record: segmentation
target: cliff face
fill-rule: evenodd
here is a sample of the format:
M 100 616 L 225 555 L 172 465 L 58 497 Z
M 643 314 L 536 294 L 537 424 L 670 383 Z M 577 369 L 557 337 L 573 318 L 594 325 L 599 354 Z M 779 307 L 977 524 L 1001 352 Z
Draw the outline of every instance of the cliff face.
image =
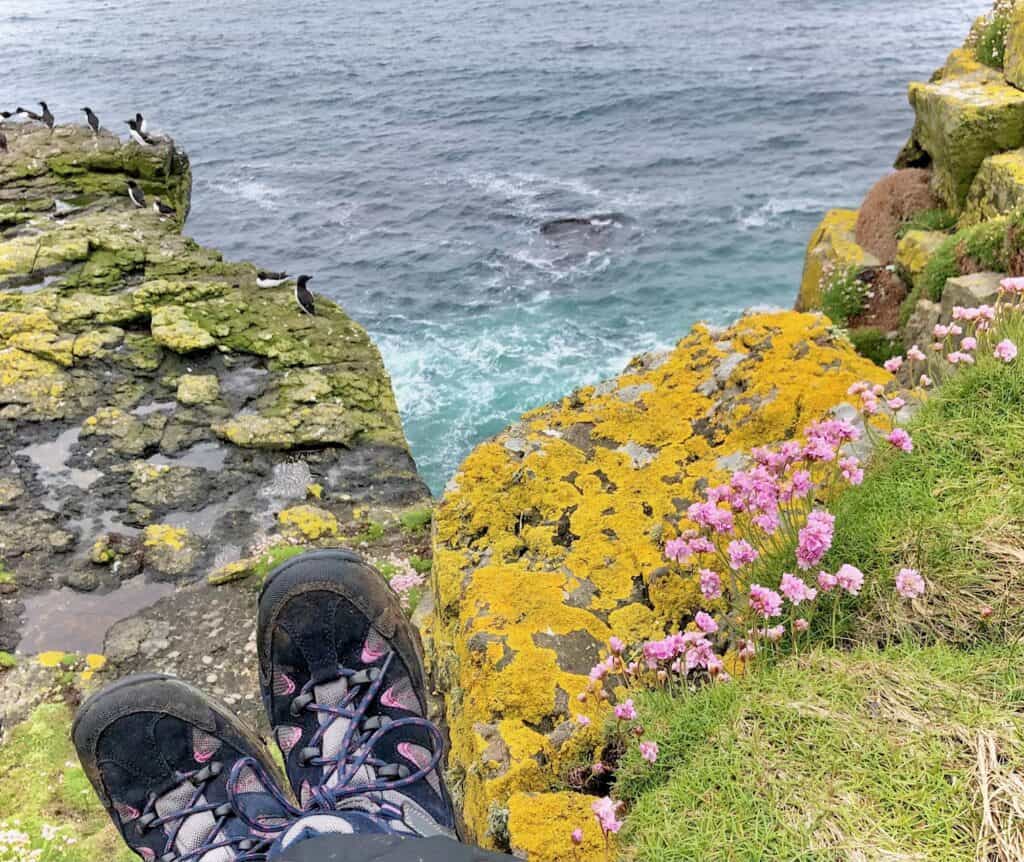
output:
M 192 185 L 188 158 L 170 142 L 145 148 L 79 127 L 6 126 L 9 151 L 0 155 L 0 650 L 14 650 L 27 626 L 34 633 L 21 652 L 51 646 L 34 619 L 49 612 L 45 591 L 65 584 L 79 591 L 112 589 L 131 577 L 187 584 L 214 570 L 218 581 L 241 578 L 283 547 L 342 542 L 367 532 L 367 519 L 397 525 L 395 512 L 430 500 L 408 451 L 388 376 L 374 343 L 339 307 L 320 297 L 315 318 L 298 311 L 290 285 L 260 289 L 253 264 L 229 262 L 181 234 Z M 184 671 L 167 653 L 196 662 L 195 674 L 217 671 L 199 658 L 220 640 L 241 651 L 251 630 L 250 595 L 226 588 L 174 592 L 155 614 L 120 625 L 106 643 L 110 658 Z M 178 211 L 173 219 L 131 205 L 125 183 L 136 178 L 150 201 L 157 196 Z M 117 619 L 122 596 L 146 594 L 133 587 L 82 604 L 101 619 Z M 103 630 L 81 632 L 97 651 Z M 65 590 L 51 604 L 79 607 Z M 394 528 L 368 532 L 385 544 Z M 223 677 L 217 687 L 230 692 L 233 686 Z M 59 625 L 74 626 L 73 611 Z
M 749 315 L 725 331 L 698 326 L 669 354 L 638 357 L 619 377 L 529 413 L 498 437 L 479 446 L 464 462 L 449 487 L 435 516 L 434 547 L 436 614 L 431 632 L 436 673 L 445 685 L 453 746 L 450 765 L 463 797 L 470 835 L 487 846 L 507 846 L 535 860 L 573 859 L 566 823 L 594 828 L 587 797 L 573 791 L 573 768 L 591 764 L 605 711 L 575 700 L 611 634 L 630 642 L 656 636 L 690 616 L 699 604 L 699 584 L 668 576 L 662 545 L 701 486 L 740 464 L 750 447 L 785 438 L 803 424 L 840 407 L 850 384 L 862 378 L 885 383 L 890 375 L 855 354 L 846 341 L 835 337 L 822 315 L 783 313 Z M 574 720 L 581 712 L 594 720 L 587 730 Z
M 797 309 L 826 311 L 837 324 L 848 328 L 855 345 L 878 362 L 915 344 L 927 345 L 935 323 L 949 323 L 954 305 L 971 306 L 994 302 L 998 282 L 1003 275 L 1024 275 L 1024 49 L 1024 4 L 1003 1 L 975 24 L 964 45 L 953 51 L 928 82 L 912 82 L 907 91 L 914 118 L 910 138 L 896 160 L 897 172 L 880 180 L 859 208 L 828 211 L 809 242 Z M 934 203 L 911 206 L 901 190 L 917 174 L 925 174 Z

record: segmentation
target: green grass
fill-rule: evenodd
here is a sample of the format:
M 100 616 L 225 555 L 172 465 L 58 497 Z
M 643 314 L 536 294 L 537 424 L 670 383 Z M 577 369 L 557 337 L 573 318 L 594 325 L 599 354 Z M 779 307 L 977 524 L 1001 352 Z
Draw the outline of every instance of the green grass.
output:
M 857 268 L 851 267 L 831 273 L 822 290 L 822 311 L 838 326 L 846 326 L 849 320 L 859 314 L 865 307 L 870 286 L 857 278 Z
M 279 545 L 270 549 L 267 553 L 263 555 L 253 569 L 254 582 L 261 585 L 270 572 L 279 565 L 289 559 L 305 552 L 307 548 L 295 545 Z
M 858 352 L 880 366 L 888 359 L 902 352 L 902 346 L 879 329 L 870 327 L 848 331 L 848 338 Z
M 0 651 L 0 670 L 13 668 L 17 666 L 17 658 L 12 654 L 5 651 Z
M 384 537 L 385 530 L 384 525 L 375 521 L 369 521 L 362 532 L 356 536 L 355 541 L 358 543 L 371 543 L 379 540 Z
M 78 761 L 70 741 L 71 712 L 63 703 L 42 705 L 25 721 L 14 727 L 0 748 L 0 834 L 9 831 L 25 837 L 29 850 L 40 850 L 39 862 L 127 862 L 138 859 L 123 844 L 98 801 Z M 0 862 L 21 862 L 30 857 L 9 836 L 0 835 Z
M 901 238 L 913 230 L 936 231 L 947 231 L 956 226 L 957 216 L 949 210 L 943 209 L 930 209 L 918 213 L 901 225 L 897 232 L 897 237 Z
M 430 508 L 421 508 L 408 510 L 400 514 L 399 519 L 402 529 L 406 532 L 415 535 L 423 532 L 431 525 L 433 513 Z
M 860 637 L 882 639 L 912 632 L 961 644 L 1011 635 L 1024 621 L 1024 412 L 1024 361 L 1005 365 L 981 349 L 977 364 L 955 373 L 921 409 L 908 426 L 915 443 L 914 453 L 898 455 L 883 449 L 860 487 L 848 490 L 835 502 L 836 537 L 826 565 L 854 564 L 866 572 L 866 587 L 850 623 Z M 902 565 L 920 569 L 929 582 L 928 599 L 911 607 L 892 596 L 893 573 Z M 1004 324 L 997 335 L 1024 345 L 1024 320 Z M 994 609 L 991 618 L 981 618 L 985 607 Z
M 990 220 L 957 232 L 945 240 L 936 250 L 928 262 L 922 274 L 921 281 L 924 290 L 932 301 L 940 301 L 947 280 L 963 274 L 960 261 L 962 256 L 971 259 L 980 269 L 1005 272 L 1008 268 L 1007 237 L 1010 221 L 1004 217 Z
M 422 558 L 413 554 L 409 559 L 410 566 L 418 573 L 423 574 L 429 573 L 432 569 L 432 559 L 426 558 Z
M 1010 25 L 1010 14 L 997 12 L 982 31 L 975 46 L 975 56 L 978 61 L 994 69 L 1002 70 L 1004 65 L 1006 41 Z
M 850 655 L 825 651 L 785 661 L 744 678 L 679 697 L 656 691 L 635 697 L 646 738 L 658 741 L 661 755 L 654 766 L 640 762 L 634 747 L 619 772 L 615 793 L 631 805 L 623 836 L 629 858 L 642 862 L 756 862 L 760 860 L 920 860 L 955 862 L 974 858 L 979 830 L 975 763 L 990 741 L 1001 759 L 997 774 L 1024 769 L 1024 687 L 1019 656 L 1004 646 L 971 653 L 936 647 L 917 652 L 860 650 Z

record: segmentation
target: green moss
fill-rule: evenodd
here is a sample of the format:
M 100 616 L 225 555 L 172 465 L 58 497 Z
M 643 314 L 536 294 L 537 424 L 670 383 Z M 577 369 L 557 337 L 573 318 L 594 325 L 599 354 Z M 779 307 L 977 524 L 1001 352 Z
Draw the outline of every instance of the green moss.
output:
M 378 541 L 384 536 L 385 530 L 384 525 L 375 521 L 370 521 L 362 532 L 356 537 L 356 541 L 367 543 Z
M 921 281 L 925 291 L 933 301 L 940 301 L 947 279 L 964 274 L 962 263 L 968 260 L 975 270 L 1005 271 L 1007 267 L 1007 235 L 1010 222 L 1006 217 L 995 219 L 958 231 L 942 243 L 928 261 L 922 274 Z
M 975 56 L 978 61 L 994 69 L 1003 70 L 1007 38 L 1009 30 L 1010 20 L 1009 14 L 996 11 L 981 32 L 975 45 Z
M 916 214 L 899 228 L 897 232 L 897 237 L 902 238 L 912 230 L 937 231 L 951 230 L 956 225 L 957 216 L 949 210 L 943 208 L 926 210 Z
M 5 651 L 0 651 L 0 669 L 10 669 L 17 666 L 17 658 L 12 654 Z
M 123 844 L 98 801 L 77 759 L 70 740 L 71 711 L 61 703 L 39 706 L 27 720 L 11 729 L 0 750 L 0 832 L 17 833 L 0 838 L 0 858 L 4 862 L 22 862 L 29 855 L 15 844 L 23 835 L 29 850 L 42 850 L 41 859 L 47 862 L 93 862 L 98 859 L 125 862 L 136 858 Z
M 417 534 L 424 532 L 428 528 L 432 521 L 433 513 L 431 508 L 420 508 L 408 510 L 400 514 L 399 519 L 402 528 L 406 533 Z
M 851 654 L 821 652 L 784 662 L 736 680 L 679 696 L 667 691 L 634 695 L 647 738 L 659 742 L 660 757 L 653 767 L 641 761 L 633 744 L 616 786 L 616 794 L 631 805 L 623 834 L 623 858 L 654 862 L 671 859 L 710 862 L 756 862 L 760 860 L 907 859 L 953 862 L 974 858 L 980 825 L 976 768 L 980 745 L 992 744 L 1009 774 L 1024 768 L 1024 718 L 1018 708 L 1023 679 L 1014 649 L 1003 646 L 970 653 L 939 647 L 923 650 L 858 651 Z
M 253 569 L 253 573 L 255 582 L 261 584 L 272 570 L 284 562 L 304 552 L 306 548 L 294 545 L 279 545 L 271 549 L 263 555 Z
M 871 360 L 877 365 L 881 366 L 885 361 L 901 352 L 901 345 L 887 334 L 876 328 L 863 328 L 854 330 L 848 333 L 851 342 L 859 353 Z
M 413 554 L 409 559 L 409 562 L 414 571 L 420 574 L 426 574 L 432 570 L 433 563 L 432 559 L 422 558 Z

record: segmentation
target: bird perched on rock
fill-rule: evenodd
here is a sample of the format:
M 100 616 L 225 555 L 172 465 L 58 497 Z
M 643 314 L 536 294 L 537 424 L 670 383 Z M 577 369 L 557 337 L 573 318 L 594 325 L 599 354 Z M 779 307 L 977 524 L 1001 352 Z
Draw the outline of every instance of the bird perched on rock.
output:
M 135 116 L 135 119 L 138 130 L 143 134 L 146 134 L 148 131 L 148 125 L 142 114 L 138 111 Z
M 83 107 L 81 110 L 86 114 L 87 122 L 95 136 L 99 131 L 99 119 L 90 107 Z
M 30 120 L 38 122 L 43 122 L 43 116 L 28 109 L 18 106 L 14 114 L 23 116 Z
M 257 272 L 257 286 L 263 288 L 276 287 L 282 285 L 288 278 L 287 272 L 277 272 L 261 270 Z
M 146 202 L 144 192 L 134 179 L 128 181 L 128 195 L 133 205 L 138 208 L 145 208 Z
M 2 132 L 0 132 L 0 152 L 8 152 L 8 145 L 6 135 Z
M 313 277 L 305 275 L 300 275 L 297 280 L 295 288 L 295 298 L 301 310 L 308 315 L 314 316 L 316 315 L 313 295 L 306 286 Z
M 54 126 L 55 119 L 54 116 L 44 101 L 40 101 L 39 104 L 42 108 L 41 120 L 52 130 Z
M 155 144 L 155 141 L 143 131 L 140 128 L 137 120 L 132 119 L 125 121 L 129 126 L 131 138 L 137 143 L 142 146 L 151 146 Z
M 5 111 L 0 111 L 0 121 L 5 121 L 11 118 L 16 116 L 18 112 L 16 111 L 13 112 L 4 110 Z
M 162 220 L 167 218 L 176 216 L 176 210 L 172 207 L 162 202 L 159 198 L 155 198 L 152 205 L 153 210 L 160 216 Z

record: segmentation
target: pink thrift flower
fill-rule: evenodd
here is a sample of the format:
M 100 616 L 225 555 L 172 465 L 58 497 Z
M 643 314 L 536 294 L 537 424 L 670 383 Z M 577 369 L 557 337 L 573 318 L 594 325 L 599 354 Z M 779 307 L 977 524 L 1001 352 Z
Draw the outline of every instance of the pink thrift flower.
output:
M 759 555 L 757 551 L 745 540 L 739 539 L 729 543 L 727 550 L 730 563 L 730 567 L 734 570 L 739 570 L 744 566 L 755 561 Z
M 800 568 L 807 569 L 818 563 L 829 549 L 832 543 L 835 517 L 825 510 L 814 510 L 808 514 L 805 526 L 798 533 L 798 546 L 796 552 L 797 561 Z
M 936 324 L 933 329 L 933 336 L 937 339 L 944 339 L 950 334 L 950 328 L 940 324 Z
M 836 579 L 839 586 L 851 595 L 857 596 L 863 584 L 864 576 L 862 572 L 857 568 L 849 564 L 845 564 L 836 572 Z
M 853 395 L 860 395 L 869 389 L 870 385 L 868 382 L 862 381 L 858 381 L 851 385 L 846 394 Z
M 737 654 L 742 661 L 747 661 L 755 656 L 756 652 L 756 647 L 753 641 L 749 640 L 745 640 L 740 643 Z
M 931 387 L 934 381 L 926 374 L 922 374 L 919 380 L 920 387 L 926 388 Z
M 649 667 L 653 668 L 661 661 L 666 661 L 674 657 L 675 653 L 675 646 L 670 637 L 659 641 L 651 641 L 644 643 L 642 650 L 646 661 Z
M 804 601 L 813 601 L 817 595 L 817 590 L 808 586 L 802 579 L 789 573 L 783 573 L 780 585 L 780 592 L 795 606 L 800 604 Z
M 727 533 L 732 531 L 734 525 L 732 512 L 720 508 L 714 503 L 706 501 L 692 504 L 687 511 L 687 517 L 693 522 L 719 533 Z
M 960 349 L 967 352 L 974 351 L 977 347 L 977 339 L 971 336 L 967 336 L 962 339 L 960 343 Z
M 952 365 L 965 364 L 974 364 L 974 358 L 968 353 L 960 351 L 955 351 L 950 353 L 946 357 L 947 361 Z
M 719 575 L 713 571 L 708 569 L 701 569 L 699 573 L 700 581 L 700 588 L 703 595 L 706 599 L 711 600 L 720 598 L 722 594 L 722 583 Z
M 925 591 L 925 581 L 917 570 L 908 568 L 903 568 L 898 573 L 896 577 L 896 590 L 903 598 L 912 599 L 922 595 Z
M 619 638 L 613 635 L 609 640 L 609 646 L 610 650 L 613 655 L 621 655 L 625 648 L 625 643 Z
M 809 628 L 809 621 L 803 618 L 798 618 L 794 620 L 793 625 L 794 629 L 798 632 L 806 632 Z
M 1014 342 L 1008 339 L 1004 339 L 996 345 L 994 352 L 994 356 L 998 359 L 1006 363 L 1012 362 L 1017 356 L 1018 350 Z
M 907 352 L 907 358 L 914 361 L 923 361 L 926 359 L 926 355 L 920 349 L 916 343 Z
M 825 571 L 820 571 L 817 577 L 817 581 L 819 586 L 823 592 L 829 592 L 838 585 L 838 578 L 834 575 Z
M 659 753 L 659 747 L 657 742 L 641 742 L 639 745 L 640 752 L 643 759 L 652 764 L 657 761 Z
M 887 405 L 892 411 L 897 411 L 904 407 L 906 403 L 904 399 L 899 397 L 895 397 L 887 400 Z
M 632 699 L 628 699 L 615 707 L 614 712 L 617 719 L 622 720 L 629 721 L 633 720 L 638 716 Z
M 706 634 L 711 634 L 718 631 L 719 626 L 711 616 L 705 612 L 701 611 L 696 614 L 694 619 L 696 624 L 701 631 Z
M 903 358 L 900 356 L 896 356 L 885 361 L 884 368 L 891 373 L 895 373 L 900 370 L 903 364 Z
M 1001 280 L 1000 285 L 1001 292 L 1023 294 L 1024 292 L 1024 277 L 1009 277 Z
M 762 631 L 763 636 L 768 640 L 774 643 L 779 641 L 785 636 L 785 626 L 780 624 Z
M 896 428 L 887 435 L 886 439 L 892 446 L 904 452 L 909 453 L 913 451 L 913 443 L 909 434 L 903 428 Z
M 582 828 L 575 828 L 571 834 L 571 840 L 574 845 L 578 846 L 582 845 L 584 838 L 584 834 Z
M 603 832 L 607 834 L 613 834 L 618 833 L 623 823 L 617 819 L 617 815 L 623 804 L 608 797 L 604 797 L 593 801 L 592 810 Z
M 577 723 L 582 727 L 588 727 L 591 723 L 591 719 L 584 715 L 578 715 L 576 718 Z
M 959 336 L 963 334 L 963 328 L 957 324 L 949 324 L 948 330 L 949 334 L 955 336 Z
M 749 591 L 749 602 L 752 610 L 765 618 L 779 616 L 782 608 L 782 598 L 777 592 L 753 583 Z
M 855 457 L 848 457 L 840 460 L 839 464 L 843 478 L 852 485 L 856 486 L 862 483 L 864 475 L 864 471 L 860 467 L 860 461 Z
M 810 491 L 812 486 L 811 475 L 807 470 L 797 470 L 793 472 L 791 479 L 793 496 L 797 499 L 803 499 Z M 832 460 L 830 458 L 825 460 Z

